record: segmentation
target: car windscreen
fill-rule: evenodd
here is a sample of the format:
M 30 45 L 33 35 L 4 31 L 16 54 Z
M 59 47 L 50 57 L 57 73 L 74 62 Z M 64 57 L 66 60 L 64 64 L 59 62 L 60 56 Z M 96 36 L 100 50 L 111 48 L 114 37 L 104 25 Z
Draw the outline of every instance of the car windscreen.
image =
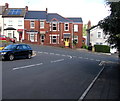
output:
M 10 45 L 6 46 L 3 50 L 12 50 L 16 49 L 16 45 Z

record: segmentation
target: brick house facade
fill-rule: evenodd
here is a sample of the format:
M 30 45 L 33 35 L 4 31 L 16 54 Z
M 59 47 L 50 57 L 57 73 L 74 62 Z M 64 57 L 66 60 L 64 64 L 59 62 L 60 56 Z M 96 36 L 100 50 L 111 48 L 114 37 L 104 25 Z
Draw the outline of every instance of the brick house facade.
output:
M 24 22 L 24 38 L 23 42 L 28 43 L 43 45 L 55 46 L 68 47 L 73 47 L 73 40 L 76 41 L 76 47 L 79 47 L 79 49 L 82 45 L 82 25 L 83 27 L 82 19 L 80 18 L 65 18 L 60 15 L 56 13 L 47 13 L 47 11 L 28 11 L 26 14 Z

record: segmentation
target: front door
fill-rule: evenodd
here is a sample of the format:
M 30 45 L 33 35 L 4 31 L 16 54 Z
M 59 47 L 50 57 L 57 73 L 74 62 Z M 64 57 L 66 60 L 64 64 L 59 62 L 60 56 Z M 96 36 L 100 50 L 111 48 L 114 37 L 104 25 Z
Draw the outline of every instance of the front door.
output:
M 44 44 L 45 36 L 44 34 L 41 34 L 41 38 L 40 36 L 41 40 L 41 44 L 43 45 Z
M 19 32 L 19 41 L 23 40 L 22 39 L 22 32 Z
M 70 41 L 69 43 L 69 38 L 64 38 L 65 47 L 69 47 L 70 43 L 69 45 Z

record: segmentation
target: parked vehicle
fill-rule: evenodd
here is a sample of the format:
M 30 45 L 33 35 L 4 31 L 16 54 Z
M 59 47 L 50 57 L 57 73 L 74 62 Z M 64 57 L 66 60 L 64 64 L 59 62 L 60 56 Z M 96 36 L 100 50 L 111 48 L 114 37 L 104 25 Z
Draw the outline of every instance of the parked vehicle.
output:
M 2 60 L 10 60 L 11 61 L 17 58 L 23 58 L 24 57 L 30 59 L 32 55 L 32 50 L 30 46 L 26 44 L 13 44 L 9 45 L 2 49 L 2 51 L 0 51 L 0 55 L 2 56 Z
M 14 38 L 10 38 L 10 41 L 14 43 L 16 42 L 16 39 Z
M 3 45 L 0 45 L 0 50 L 1 50 L 5 47 Z
M 2 40 L 6 41 L 7 39 L 8 38 L 4 35 L 0 35 L 0 40 Z
M 7 37 L 4 35 L 0 35 L 0 40 L 5 41 L 9 41 L 15 43 L 16 41 L 16 39 L 15 38 L 11 38 Z

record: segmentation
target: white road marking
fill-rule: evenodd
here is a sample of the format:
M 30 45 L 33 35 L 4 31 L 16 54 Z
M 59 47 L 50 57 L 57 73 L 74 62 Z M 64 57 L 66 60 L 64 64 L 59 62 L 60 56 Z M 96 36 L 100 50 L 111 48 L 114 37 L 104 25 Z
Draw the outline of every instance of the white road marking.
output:
M 44 54 L 48 54 L 48 52 L 44 52 Z
M 60 54 L 56 54 L 54 55 L 60 56 Z
M 82 101 L 85 97 L 93 85 L 100 75 L 104 69 L 105 67 L 103 65 L 103 67 L 94 79 L 88 87 L 84 92 L 81 97 L 80 97 L 78 101 Z
M 99 65 L 99 66 L 103 66 L 105 62 L 106 61 L 101 61 Z
M 50 55 L 54 55 L 54 53 L 50 53 Z
M 100 61 L 102 60 L 95 60 L 99 62 Z
M 42 52 L 37 52 L 40 53 L 44 53 Z
M 72 58 L 72 56 L 68 56 L 70 57 L 71 60 Z
M 38 63 L 40 64 L 36 64 L 25 66 L 13 68 L 13 70 L 15 70 L 27 68 L 40 65 L 43 65 L 43 63 Z
M 86 59 L 88 60 L 88 58 L 83 58 Z
M 84 57 L 77 57 L 81 59 Z
M 51 63 L 59 62 L 65 60 L 63 59 L 58 59 L 60 60 L 51 61 Z
M 93 60 L 95 59 L 91 59 L 89 60 Z

